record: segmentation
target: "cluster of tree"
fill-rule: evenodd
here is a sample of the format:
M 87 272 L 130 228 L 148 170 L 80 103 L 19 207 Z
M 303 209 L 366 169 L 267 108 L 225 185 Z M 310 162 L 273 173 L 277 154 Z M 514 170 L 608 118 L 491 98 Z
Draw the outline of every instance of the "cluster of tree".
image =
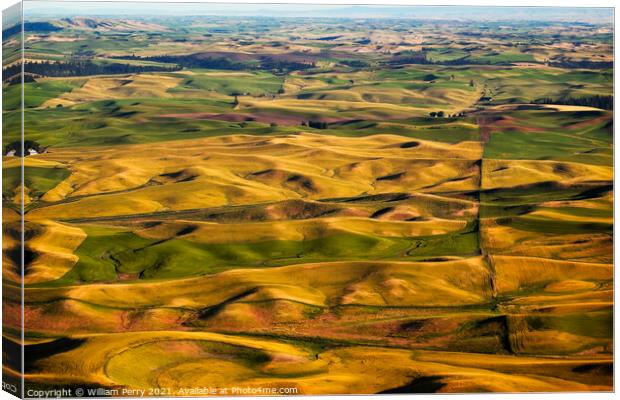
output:
M 22 157 L 22 144 L 20 141 L 16 141 L 10 143 L 5 146 L 3 155 L 7 155 L 11 153 L 15 156 Z M 30 149 L 34 150 L 38 153 L 42 153 L 46 151 L 46 148 L 41 146 L 38 142 L 30 140 L 25 140 L 23 143 L 23 148 L 27 155 Z
M 369 66 L 370 64 L 367 62 L 362 60 L 358 60 L 352 59 L 354 60 L 340 60 L 339 63 L 344 65 L 347 66 L 355 68 L 364 68 Z
M 429 115 L 432 118 L 441 118 L 445 117 L 446 115 L 444 112 L 445 111 L 439 111 L 437 112 L 430 112 Z M 447 116 L 448 118 L 463 117 L 466 115 L 465 112 L 461 112 L 459 113 L 451 114 L 447 115 Z
M 573 68 L 596 69 L 604 69 L 613 68 L 613 61 L 601 61 L 579 60 L 571 60 L 561 59 L 559 60 L 552 60 L 548 63 L 550 66 L 564 68 Z
M 316 67 L 316 64 L 313 62 L 309 63 L 305 62 L 288 61 L 282 60 L 262 59 L 255 69 L 264 70 L 275 71 L 279 73 L 284 73 L 292 71 L 303 70 L 311 69 Z
M 22 81 L 21 77 L 21 73 L 16 74 L 11 76 L 12 75 L 5 75 L 5 71 L 3 69 L 3 75 L 2 80 L 3 84 L 10 85 L 8 86 L 15 84 L 20 84 Z
M 230 59 L 223 57 L 210 57 L 206 58 L 195 55 L 169 55 L 147 56 L 143 57 L 139 56 L 132 55 L 128 56 L 119 56 L 114 58 L 120 59 L 139 60 L 164 63 L 175 64 L 181 67 L 188 68 L 201 68 L 210 69 L 233 70 L 242 70 L 246 69 L 246 65 L 242 63 L 231 61 Z
M 393 65 L 416 64 L 431 64 L 426 55 L 426 53 L 422 52 L 404 52 L 402 53 L 398 53 L 393 56 L 388 62 L 388 64 Z
M 460 58 L 449 60 L 433 60 L 428 58 L 425 52 L 404 52 L 400 53 L 396 53 L 387 63 L 392 66 L 395 66 L 407 64 L 442 65 L 450 66 L 471 65 L 509 65 L 512 63 L 507 61 L 503 62 L 500 61 L 494 62 L 472 58 L 468 55 Z
M 565 97 L 555 100 L 551 98 L 542 98 L 534 100 L 533 103 L 538 104 L 546 104 L 569 105 L 584 106 L 591 107 L 608 110 L 613 110 L 614 102 L 614 96 L 607 96 L 595 95 L 593 96 L 588 96 L 576 98 L 570 97 Z
M 326 129 L 328 128 L 328 124 L 327 122 L 317 121 L 311 121 L 313 120 L 307 122 L 303 121 L 301 123 L 302 126 L 306 126 L 317 129 Z
M 463 57 L 455 59 L 450 60 L 436 61 L 432 61 L 428 64 L 444 65 L 449 66 L 472 65 L 511 65 L 512 63 L 508 61 L 502 61 L 492 62 L 487 60 L 483 60 L 472 58 L 468 55 Z
M 8 86 L 16 84 L 21 84 L 22 82 L 21 73 L 17 73 L 17 74 L 12 76 L 6 77 L 3 76 L 3 83 L 7 84 Z M 35 82 L 35 79 L 33 76 L 29 75 L 24 75 L 23 83 Z
M 52 62 L 48 61 L 38 62 L 26 62 L 24 65 L 24 72 L 41 76 L 62 77 L 113 74 L 122 74 L 148 72 L 167 72 L 179 70 L 180 68 L 175 66 L 171 67 L 144 65 L 112 64 L 97 64 L 89 60 L 77 60 L 66 62 Z M 11 76 L 19 73 L 22 67 L 18 65 L 14 65 L 3 69 L 3 76 Z
M 279 72 L 283 72 L 297 70 L 303 70 L 316 67 L 315 63 L 290 61 L 284 60 L 277 60 L 267 57 L 265 57 L 259 60 L 245 63 L 234 61 L 225 57 L 205 57 L 200 54 L 193 54 L 191 55 L 169 55 L 149 56 L 143 57 L 134 55 L 114 57 L 118 59 L 140 60 L 157 62 L 175 64 L 184 68 L 198 68 L 228 70 L 267 70 Z

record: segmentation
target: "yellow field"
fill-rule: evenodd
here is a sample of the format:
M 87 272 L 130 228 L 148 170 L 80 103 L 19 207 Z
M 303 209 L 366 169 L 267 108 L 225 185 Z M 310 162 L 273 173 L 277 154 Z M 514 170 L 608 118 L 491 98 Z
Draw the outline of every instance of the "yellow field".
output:
M 551 181 L 567 189 L 612 180 L 612 167 L 559 161 L 483 159 L 483 141 L 462 141 L 455 144 L 385 134 L 351 138 L 304 132 L 294 135 L 261 136 L 235 135 L 134 145 L 56 148 L 26 159 L 26 166 L 43 171 L 66 169 L 70 173 L 34 201 L 27 199 L 26 227 L 32 259 L 27 267 L 25 316 L 32 346 L 54 346 L 60 333 L 70 341 L 66 350 L 36 360 L 25 376 L 43 386 L 55 382 L 141 389 L 158 386 L 181 396 L 189 386 L 290 387 L 302 394 L 374 393 L 395 390 L 449 392 L 502 391 L 506 392 L 610 390 L 611 342 L 605 327 L 613 302 L 611 242 L 607 233 L 594 230 L 589 224 L 610 224 L 611 192 L 595 198 L 541 199 L 535 208 L 512 214 L 512 193 L 502 203 L 475 193 L 481 188 L 490 197 L 509 187 L 533 188 Z M 174 256 L 198 251 L 229 261 L 230 267 L 213 273 L 192 273 L 192 261 L 175 261 Z M 182 268 L 176 277 L 157 276 L 143 278 L 140 271 L 122 267 L 124 261 L 143 258 L 152 264 Z M 88 84 L 54 101 L 85 101 L 77 96 L 109 96 L 104 87 L 97 90 Z M 114 278 L 99 280 L 76 270 L 99 271 L 102 262 L 114 263 Z M 560 235 L 545 228 L 545 223 L 571 223 L 583 230 Z M 4 279 L 18 283 L 15 259 L 5 255 Z M 16 235 L 4 235 L 5 254 L 18 245 Z M 5 305 L 7 316 L 19 312 L 18 302 Z M 485 215 L 498 206 L 509 218 Z M 145 75 L 141 84 L 153 91 L 166 89 L 149 83 Z M 18 296 L 16 289 L 4 286 L 6 299 Z M 6 160 L 5 168 L 17 167 L 16 160 Z M 110 79 L 91 78 L 90 85 Z M 350 245 L 352 254 L 338 255 Z M 7 208 L 5 219 L 16 212 Z
M 171 97 L 167 90 L 176 86 L 182 79 L 178 78 L 156 75 L 141 74 L 139 75 L 131 75 L 120 77 L 108 77 L 106 76 L 90 78 L 78 88 L 62 95 L 44 102 L 40 107 L 47 108 L 45 107 L 69 106 L 85 102 L 114 98 L 156 97 L 161 98 Z
M 141 213 L 270 202 L 299 198 L 311 200 L 390 192 L 461 190 L 474 189 L 477 184 L 477 168 L 473 162 L 482 156 L 478 142 L 464 142 L 454 145 L 417 140 L 414 147 L 402 147 L 412 141 L 396 135 L 378 135 L 365 138 L 340 138 L 307 133 L 296 135 L 268 138 L 241 136 L 231 136 L 153 144 L 90 148 L 56 149 L 35 157 L 41 161 L 62 163 L 72 171 L 71 176 L 43 196 L 42 200 L 53 204 L 29 212 L 29 219 L 63 219 L 130 214 L 139 209 Z M 197 149 L 188 154 L 186 147 Z M 152 154 L 163 154 L 154 160 Z
M 79 348 L 48 359 L 49 370 L 44 374 L 32 374 L 31 378 L 52 382 L 57 379 L 78 384 L 96 381 L 103 385 L 121 385 L 134 389 L 147 389 L 155 386 L 168 388 L 172 395 L 187 395 L 188 381 L 195 387 L 233 388 L 243 381 L 243 387 L 256 388 L 295 388 L 298 394 L 345 394 L 353 391 L 370 394 L 405 385 L 419 377 L 430 376 L 441 382 L 439 392 L 456 392 L 501 391 L 506 392 L 575 391 L 604 390 L 607 386 L 592 384 L 587 378 L 580 382 L 573 381 L 576 375 L 571 370 L 585 362 L 608 365 L 610 358 L 552 359 L 422 351 L 410 351 L 369 347 L 344 347 L 314 354 L 307 350 L 269 340 L 260 340 L 203 332 L 160 331 L 107 335 L 92 335 L 76 336 L 76 340 L 86 340 Z M 551 374 L 530 374 L 532 368 L 544 367 Z M 136 370 L 135 365 L 149 365 L 144 369 Z M 106 354 L 106 357 L 92 357 L 93 354 Z M 80 371 L 76 374 L 67 375 L 67 371 Z M 248 359 L 257 359 L 248 365 Z M 53 367 L 62 365 L 61 370 Z

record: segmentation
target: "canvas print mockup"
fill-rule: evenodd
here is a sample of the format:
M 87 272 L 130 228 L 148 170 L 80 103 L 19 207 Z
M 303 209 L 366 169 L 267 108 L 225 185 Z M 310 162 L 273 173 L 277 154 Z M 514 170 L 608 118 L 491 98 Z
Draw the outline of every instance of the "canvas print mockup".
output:
M 24 1 L 3 12 L 2 56 L 3 389 L 19 397 L 227 396 L 420 393 L 613 391 L 613 8 L 357 6 L 297 4 L 135 3 Z

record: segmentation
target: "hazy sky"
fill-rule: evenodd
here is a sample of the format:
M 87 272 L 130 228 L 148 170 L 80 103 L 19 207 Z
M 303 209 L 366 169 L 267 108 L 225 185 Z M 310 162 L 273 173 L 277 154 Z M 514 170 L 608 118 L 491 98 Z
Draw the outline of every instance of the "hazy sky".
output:
M 2 28 L 5 29 L 9 27 L 17 24 L 21 18 L 21 8 L 19 3 L 11 6 L 3 10 L 2 15 Z
M 53 17 L 92 16 L 127 16 L 131 17 L 146 16 L 197 15 L 222 15 L 292 17 L 298 16 L 311 17 L 390 18 L 388 17 L 437 19 L 496 20 L 543 20 L 556 21 L 613 22 L 613 8 L 524 7 L 440 6 L 373 6 L 286 4 L 241 4 L 188 3 L 92 2 L 67 2 L 35 1 L 25 0 L 24 5 L 24 18 L 48 16 Z

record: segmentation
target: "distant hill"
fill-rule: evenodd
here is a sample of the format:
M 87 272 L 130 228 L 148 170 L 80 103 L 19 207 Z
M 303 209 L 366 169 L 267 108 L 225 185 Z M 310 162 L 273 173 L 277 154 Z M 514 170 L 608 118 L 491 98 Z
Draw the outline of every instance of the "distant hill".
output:
M 54 24 L 64 28 L 96 30 L 101 31 L 166 31 L 167 28 L 157 24 L 140 21 L 123 19 L 111 21 L 99 18 L 74 17 L 72 18 L 63 18 L 57 21 L 54 21 Z

